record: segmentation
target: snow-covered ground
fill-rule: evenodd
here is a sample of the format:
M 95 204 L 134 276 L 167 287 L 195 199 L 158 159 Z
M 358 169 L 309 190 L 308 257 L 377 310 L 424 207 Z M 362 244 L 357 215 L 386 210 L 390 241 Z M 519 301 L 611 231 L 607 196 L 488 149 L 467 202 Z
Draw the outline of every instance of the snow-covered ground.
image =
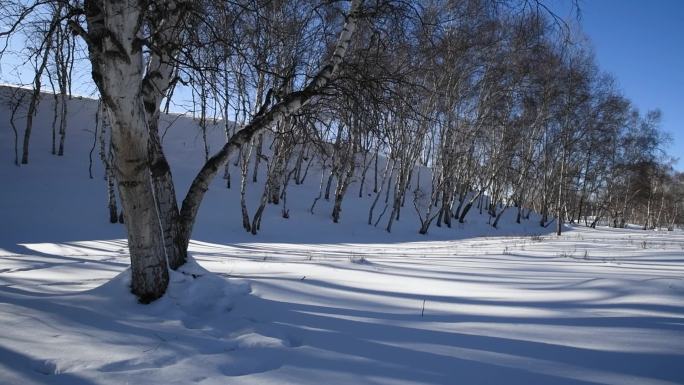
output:
M 127 290 L 128 259 L 122 226 L 107 223 L 102 169 L 95 153 L 94 179 L 88 179 L 88 156 L 92 143 L 92 101 L 72 101 L 65 157 L 49 155 L 51 105 L 47 99 L 38 114 L 29 166 L 13 166 L 13 135 L 6 118 L 6 105 L 0 105 L 0 357 L 0 384 L 84 385 L 117 384 L 627 384 L 684 384 L 684 233 L 601 228 L 567 227 L 563 236 L 557 238 L 531 220 L 520 225 L 513 223 L 513 209 L 495 230 L 474 210 L 467 223 L 451 229 L 432 227 L 427 237 L 417 234 L 417 221 L 409 203 L 391 234 L 366 224 L 371 197 L 357 198 L 358 186 L 349 188 L 340 225 L 329 220 L 330 202 L 320 201 L 314 216 L 308 212 L 321 180 L 315 169 L 304 186 L 291 186 L 289 219 L 280 218 L 278 207 L 268 207 L 260 235 L 245 234 L 240 225 L 237 191 L 224 189 L 221 178 L 214 183 L 201 210 L 190 251 L 195 259 L 173 275 L 169 294 L 150 305 L 139 305 Z M 166 118 L 172 126 L 164 140 L 180 196 L 203 158 L 201 138 L 188 119 Z M 260 193 L 260 184 L 250 184 L 251 208 Z M 213 148 L 222 140 L 219 129 L 213 135 Z
M 122 240 L 24 244 L 23 254 L 2 253 L 0 260 L 0 322 L 4 331 L 0 340 L 0 383 L 7 384 L 466 384 L 676 384 L 684 382 L 684 236 L 680 234 L 604 229 L 591 231 L 579 227 L 561 237 L 483 237 L 457 241 L 357 244 L 243 243 L 233 245 L 194 242 L 190 250 L 200 265 L 219 276 L 175 274 L 171 292 L 162 300 L 149 306 L 138 305 L 125 287 L 125 274 L 110 281 L 129 264 Z M 201 269 L 191 266 L 188 271 L 202 274 Z

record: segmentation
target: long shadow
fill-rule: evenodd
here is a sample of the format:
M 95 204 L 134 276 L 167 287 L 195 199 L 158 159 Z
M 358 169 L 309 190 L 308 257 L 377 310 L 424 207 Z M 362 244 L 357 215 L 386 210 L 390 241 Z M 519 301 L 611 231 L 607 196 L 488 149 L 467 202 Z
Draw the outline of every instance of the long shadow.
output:
M 409 299 L 419 302 L 424 300 L 451 304 L 488 305 L 514 307 L 518 306 L 529 307 L 537 307 L 549 309 L 577 309 L 581 308 L 598 309 L 629 309 L 631 305 L 634 310 L 655 311 L 662 311 L 674 313 L 684 317 L 684 308 L 680 306 L 675 306 L 653 303 L 628 304 L 612 303 L 595 303 L 580 302 L 573 300 L 565 300 L 549 301 L 551 300 L 537 301 L 522 300 L 518 301 L 505 301 L 489 299 L 478 299 L 471 297 L 448 295 L 416 294 L 410 293 L 380 290 L 356 287 L 352 287 L 315 279 L 307 279 L 301 282 L 302 284 L 312 286 L 311 292 L 315 292 L 315 287 L 351 292 L 358 294 L 371 295 L 390 298 Z M 619 292 L 614 295 L 619 296 L 624 293 Z M 605 298 L 612 298 L 611 295 Z M 600 290 L 606 290 L 604 287 Z
M 519 322 L 529 324 L 548 322 L 542 318 L 426 316 L 394 314 L 338 307 L 303 304 L 270 300 L 248 295 L 237 302 L 234 312 L 226 315 L 225 324 L 239 324 L 246 316 L 251 319 L 250 328 L 268 335 L 270 328 L 260 330 L 262 326 L 274 325 L 300 347 L 286 349 L 280 355 L 265 351 L 234 351 L 237 356 L 247 354 L 253 361 L 265 358 L 282 361 L 272 367 L 290 366 L 312 371 L 324 371 L 332 373 L 352 373 L 386 380 L 390 379 L 429 384 L 478 383 L 522 383 L 572 384 L 608 383 L 599 378 L 637 376 L 641 378 L 667 380 L 676 377 L 681 356 L 593 350 L 517 339 L 458 333 L 458 322 Z M 54 314 L 69 315 L 66 321 L 71 327 L 87 332 L 91 329 L 118 335 L 123 340 L 131 337 L 140 341 L 148 341 L 153 331 L 162 339 L 173 340 L 178 331 L 133 326 L 89 310 L 60 303 L 31 300 L 15 300 L 11 301 L 16 305 Z M 175 339 L 172 349 L 180 356 L 212 353 L 218 350 L 203 348 L 217 343 L 210 335 L 203 334 Z M 453 331 L 428 330 L 418 327 L 421 322 L 455 322 Z M 585 318 L 563 319 L 561 326 L 593 326 Z M 401 325 L 401 321 L 414 321 L 416 326 Z M 602 326 L 621 326 L 619 321 Z M 590 379 L 593 374 L 597 376 L 597 382 Z M 632 321 L 642 323 L 646 319 L 637 319 Z M 77 385 L 87 383 L 74 381 Z M 322 282 L 314 282 L 317 287 Z
M 459 333 L 457 323 L 450 332 L 403 326 L 399 321 L 424 321 L 417 315 L 409 316 L 335 307 L 317 306 L 250 298 L 247 306 L 252 310 L 261 308 L 262 321 L 277 324 L 307 347 L 334 354 L 312 354 L 310 349 L 295 349 L 288 353 L 285 364 L 315 370 L 349 371 L 363 375 L 433 384 L 474 383 L 515 383 L 564 384 L 615 383 L 616 379 L 641 378 L 645 380 L 680 380 L 684 377 L 678 370 L 682 355 L 653 354 L 607 351 L 544 343 L 516 339 Z M 525 323 L 544 322 L 543 319 L 520 319 L 501 317 L 482 317 L 476 321 Z M 584 318 L 567 319 L 568 326 L 584 322 Z M 338 355 L 355 358 L 347 362 L 336 363 Z M 435 322 L 435 317 L 427 317 L 424 322 Z M 474 321 L 466 318 L 463 322 Z
M 268 357 L 269 365 L 259 370 L 270 370 L 285 366 L 298 368 L 313 373 L 324 371 L 332 375 L 350 373 L 357 376 L 377 379 L 379 383 L 391 380 L 431 384 L 475 383 L 490 384 L 500 383 L 587 384 L 617 383 L 633 378 L 649 381 L 680 381 L 682 376 L 678 370 L 682 355 L 637 353 L 626 351 L 605 351 L 564 345 L 562 340 L 552 343 L 460 332 L 458 323 L 471 322 L 558 326 L 560 332 L 565 327 L 634 327 L 680 331 L 679 317 L 614 317 L 598 318 L 578 317 L 558 318 L 433 314 L 429 313 L 424 316 L 354 309 L 369 304 L 368 300 L 344 304 L 348 307 L 303 304 L 247 296 L 239 299 L 233 312 L 227 314 L 223 323 L 237 327 L 249 317 L 248 328 L 266 335 L 276 330 L 296 343 L 280 353 L 262 349 L 248 349 L 225 353 L 256 362 Z M 115 340 L 133 339 L 150 343 L 153 332 L 166 341 L 176 339 L 170 349 L 180 356 L 221 352 L 220 343 L 210 334 L 185 335 L 180 340 L 177 336 L 178 329 L 144 328 L 63 301 L 11 298 L 14 305 L 65 317 L 60 321 L 86 333 L 91 330 L 119 336 Z M 588 304 L 571 301 L 503 301 L 450 296 L 428 296 L 363 289 L 307 279 L 298 294 L 294 292 L 287 298 L 295 298 L 303 293 L 316 293 L 328 289 L 382 297 L 497 306 L 527 306 L 539 308 L 587 308 Z M 453 325 L 448 331 L 423 329 L 419 326 L 425 321 L 427 327 L 436 322 Z M 224 372 L 247 374 L 228 367 Z M 218 330 L 217 335 L 225 334 L 225 330 Z M 281 286 L 272 289 L 283 291 Z
M 599 302 L 628 293 L 614 287 L 588 287 L 571 289 L 601 292 L 601 296 L 586 300 L 505 300 L 464 295 L 427 295 L 362 288 L 313 279 L 246 276 L 269 290 L 282 292 L 289 301 L 280 301 L 249 295 L 239 299 L 233 311 L 219 324 L 207 324 L 208 333 L 178 336 L 178 328 L 141 327 L 70 302 L 67 296 L 55 296 L 49 300 L 16 288 L 0 288 L 0 298 L 16 306 L 53 315 L 74 329 L 100 331 L 117 336 L 116 340 L 124 341 L 130 338 L 150 342 L 157 338 L 175 341 L 168 348 L 179 356 L 225 352 L 225 347 L 217 336 L 245 327 L 266 335 L 286 335 L 294 343 L 280 353 L 267 349 L 246 349 L 225 353 L 255 361 L 267 359 L 270 363 L 258 371 L 266 371 L 285 366 L 301 369 L 311 373 L 324 372 L 332 375 L 349 373 L 368 378 L 368 382 L 409 381 L 427 384 L 513 384 L 546 384 L 669 383 L 684 382 L 680 365 L 684 357 L 684 349 L 671 353 L 647 353 L 635 347 L 634 351 L 570 346 L 562 332 L 567 328 L 626 328 L 667 333 L 684 338 L 684 307 L 651 303 L 603 303 Z M 382 306 L 384 302 L 391 303 L 393 299 L 445 304 L 450 306 L 471 305 L 506 308 L 525 307 L 542 311 L 562 311 L 562 317 L 467 314 L 451 314 L 434 311 L 429 305 L 424 316 L 395 311 L 400 307 Z M 529 290 L 540 284 L 548 285 L 552 281 L 529 283 L 529 274 L 541 275 L 551 271 L 540 266 L 534 267 L 537 257 L 511 255 L 494 257 L 497 263 L 515 262 L 519 267 L 496 265 L 494 278 L 509 278 L 495 283 L 509 285 L 513 288 Z M 505 337 L 474 333 L 461 327 L 463 323 L 499 324 L 554 327 L 559 333 L 556 341 L 537 342 L 512 332 Z M 410 260 L 404 266 L 370 264 L 328 264 L 333 268 L 356 270 L 402 278 L 430 278 L 439 268 L 412 269 Z M 124 263 L 58 256 L 27 249 L 22 253 L 59 259 L 55 264 L 90 262 L 113 270 L 124 268 Z M 443 272 L 442 280 L 454 282 L 482 283 L 493 275 L 469 271 Z M 1 361 L 12 362 L 21 359 L 23 355 L 0 347 Z M 315 303 L 336 303 L 332 306 L 296 303 L 295 298 L 307 297 Z M 673 316 L 644 316 L 638 314 L 655 311 L 668 312 Z M 282 287 L 278 282 L 297 281 L 297 289 Z M 466 261 L 475 264 L 489 262 L 486 255 Z M 246 253 L 260 252 L 262 246 L 244 246 Z M 613 311 L 624 311 L 635 316 L 610 316 Z M 109 252 L 109 248 L 92 246 L 91 252 Z M 76 377 L 72 383 L 76 385 L 90 384 Z M 226 375 L 240 373 L 237 369 L 226 369 Z M 337 299 L 331 293 L 350 293 Z M 20 367 L 22 373 L 33 370 L 29 367 Z M 435 324 L 448 329 L 435 331 Z M 588 309 L 592 316 L 582 316 Z M 338 258 L 345 252 L 335 251 Z M 601 310 L 609 313 L 599 317 Z

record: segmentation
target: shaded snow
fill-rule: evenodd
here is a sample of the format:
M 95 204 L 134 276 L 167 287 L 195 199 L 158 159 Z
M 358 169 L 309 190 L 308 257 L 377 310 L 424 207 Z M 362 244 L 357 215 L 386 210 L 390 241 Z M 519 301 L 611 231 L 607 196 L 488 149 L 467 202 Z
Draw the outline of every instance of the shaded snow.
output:
M 109 242 L 69 245 L 70 257 L 59 255 L 63 245 L 41 245 L 42 255 L 3 256 L 0 265 L 14 268 L 1 273 L 0 314 L 5 333 L 0 342 L 0 377 L 5 383 L 98 384 L 143 383 L 148 384 L 234 384 L 351 384 L 531 384 L 679 384 L 684 380 L 681 365 L 684 354 L 684 283 L 681 257 L 684 235 L 657 238 L 639 231 L 587 230 L 578 228 L 562 238 L 549 237 L 538 243 L 526 237 L 504 239 L 508 252 L 502 254 L 502 240 L 494 237 L 463 240 L 397 244 L 299 244 L 271 243 L 226 245 L 194 242 L 190 250 L 199 264 L 173 274 L 169 295 L 149 306 L 138 305 L 126 289 L 126 256 L 117 255 L 119 244 Z M 583 245 L 573 252 L 589 257 L 577 259 L 557 255 L 560 249 L 570 253 L 580 238 Z M 646 250 L 637 245 L 643 239 L 654 245 Z M 358 264 L 351 258 L 363 258 L 365 263 Z

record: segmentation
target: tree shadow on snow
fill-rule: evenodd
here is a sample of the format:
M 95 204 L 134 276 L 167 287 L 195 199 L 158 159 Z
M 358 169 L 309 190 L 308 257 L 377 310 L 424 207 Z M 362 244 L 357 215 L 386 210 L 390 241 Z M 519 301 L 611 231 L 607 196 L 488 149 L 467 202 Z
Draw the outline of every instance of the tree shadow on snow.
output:
M 394 380 L 430 384 L 478 383 L 485 384 L 558 384 L 623 383 L 636 380 L 640 383 L 676 383 L 684 379 L 679 367 L 684 351 L 673 354 L 635 352 L 572 346 L 563 337 L 563 330 L 575 328 L 640 328 L 645 330 L 680 331 L 684 308 L 667 309 L 678 312 L 679 317 L 650 317 L 646 316 L 604 317 L 576 316 L 553 318 L 545 317 L 430 314 L 420 317 L 420 303 L 424 300 L 434 303 L 473 304 L 492 306 L 526 306 L 541 309 L 563 309 L 571 313 L 575 310 L 616 308 L 621 306 L 591 306 L 577 301 L 517 302 L 473 299 L 465 297 L 424 296 L 365 290 L 306 279 L 300 293 L 290 293 L 285 296 L 312 296 L 331 288 L 363 295 L 389 296 L 415 300 L 415 313 L 401 313 L 366 310 L 371 304 L 366 302 L 346 303 L 347 307 L 313 305 L 248 297 L 244 309 L 261 322 L 276 324 L 302 346 L 288 350 L 283 365 L 298 367 L 308 371 L 322 371 L 334 377 L 339 374 L 351 373 L 367 378 L 369 383 L 384 383 Z M 533 341 L 521 335 L 518 339 L 475 333 L 459 326 L 474 322 L 489 325 L 553 326 L 558 333 L 557 342 Z M 647 303 L 620 307 L 636 311 L 652 309 Z M 283 287 L 277 286 L 272 289 L 282 291 Z

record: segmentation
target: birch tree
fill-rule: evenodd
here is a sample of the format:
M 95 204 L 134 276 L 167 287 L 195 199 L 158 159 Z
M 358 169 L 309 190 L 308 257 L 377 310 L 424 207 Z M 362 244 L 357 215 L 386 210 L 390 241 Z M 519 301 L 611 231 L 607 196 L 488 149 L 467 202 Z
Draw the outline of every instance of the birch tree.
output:
M 334 47 L 328 57 L 300 88 L 283 95 L 278 101 L 267 100 L 245 126 L 229 138 L 224 146 L 204 164 L 194 180 L 179 210 L 172 177 L 159 139 L 158 128 L 161 102 L 168 94 L 177 68 L 186 65 L 183 45 L 193 31 L 202 30 L 215 34 L 210 17 L 229 10 L 230 4 L 215 4 L 181 1 L 155 2 L 85 0 L 81 3 L 49 2 L 12 4 L 8 17 L 15 16 L 8 31 L 13 32 L 32 15 L 42 17 L 38 11 L 45 4 L 69 7 L 65 17 L 72 31 L 84 41 L 88 50 L 93 80 L 98 90 L 112 128 L 111 132 L 114 168 L 127 231 L 132 273 L 131 290 L 143 302 L 150 302 L 163 295 L 168 285 L 169 271 L 183 264 L 198 209 L 211 181 L 232 151 L 250 141 L 254 135 L 297 111 L 325 89 L 343 61 L 362 14 L 362 0 L 354 0 L 349 7 Z M 47 45 L 52 38 L 44 38 Z

